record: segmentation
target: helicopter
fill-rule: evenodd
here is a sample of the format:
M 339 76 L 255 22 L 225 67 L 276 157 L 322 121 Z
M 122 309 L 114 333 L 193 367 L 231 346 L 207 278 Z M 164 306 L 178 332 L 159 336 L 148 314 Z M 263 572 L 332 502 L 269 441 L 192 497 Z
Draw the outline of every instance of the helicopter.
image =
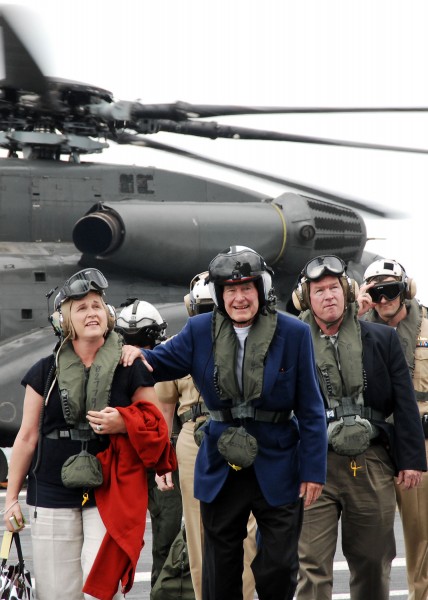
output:
M 0 83 L 0 145 L 9 155 L 0 161 L 0 336 L 2 399 L 0 403 L 0 435 L 3 448 L 12 444 L 21 420 L 23 396 L 19 381 L 29 365 L 52 350 L 54 342 L 48 321 L 49 297 L 68 276 L 87 266 L 98 267 L 109 280 L 108 301 L 118 307 L 126 297 L 139 297 L 155 304 L 168 324 L 168 333 L 175 333 L 186 321 L 183 297 L 194 274 L 203 271 L 213 256 L 233 243 L 255 248 L 274 269 L 279 309 L 290 309 L 290 295 L 300 269 L 311 257 L 324 253 L 338 254 L 347 262 L 349 274 L 359 282 L 365 267 L 377 257 L 366 250 L 367 230 L 359 210 L 385 217 L 391 212 L 345 195 L 206 157 L 152 140 L 157 131 L 212 138 L 270 140 L 407 152 L 416 149 L 285 134 L 277 132 L 222 125 L 210 120 L 221 116 L 319 112 L 355 112 L 377 110 L 368 108 L 305 108 L 198 105 L 183 102 L 155 104 L 115 100 L 112 92 L 93 85 L 46 76 L 14 24 L 14 12 L 5 6 L 0 13 L 6 76 Z M 274 197 L 249 189 L 203 177 L 151 167 L 105 164 L 81 160 L 106 149 L 109 143 L 147 147 L 209 163 L 277 183 L 293 191 Z M 5 462 L 0 455 L 0 480 L 4 479 Z

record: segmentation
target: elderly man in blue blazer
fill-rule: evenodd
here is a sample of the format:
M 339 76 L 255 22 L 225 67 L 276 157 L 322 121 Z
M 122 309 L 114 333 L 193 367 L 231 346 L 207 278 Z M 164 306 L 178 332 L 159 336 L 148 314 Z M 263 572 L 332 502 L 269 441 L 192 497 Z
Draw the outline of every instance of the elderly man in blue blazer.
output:
M 216 306 L 213 313 L 198 315 L 189 320 L 181 332 L 152 351 L 143 351 L 157 381 L 175 379 L 191 373 L 210 413 L 195 466 L 195 495 L 200 501 L 204 529 L 203 600 L 242 600 L 243 545 L 248 518 L 252 510 L 257 522 L 262 543 L 252 564 L 259 600 L 292 600 L 297 583 L 298 561 L 297 548 L 304 506 L 311 506 L 320 495 L 326 476 L 326 419 L 316 375 L 313 349 L 309 327 L 294 317 L 276 313 L 270 269 L 259 254 L 247 247 L 232 247 L 214 257 L 209 266 L 209 285 Z

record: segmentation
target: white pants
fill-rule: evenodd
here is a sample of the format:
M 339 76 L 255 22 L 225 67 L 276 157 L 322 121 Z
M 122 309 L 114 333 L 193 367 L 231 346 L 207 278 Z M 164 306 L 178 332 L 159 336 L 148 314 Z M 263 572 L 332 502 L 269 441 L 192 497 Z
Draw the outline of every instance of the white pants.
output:
M 33 576 L 35 580 L 37 600 L 52 600 L 52 598 L 65 598 L 69 600 L 89 600 L 94 597 L 82 592 L 83 583 L 86 579 L 91 569 L 105 534 L 106 530 L 96 507 L 82 509 L 59 509 L 37 508 L 37 519 L 34 518 L 34 508 L 30 506 L 30 518 L 33 555 Z M 118 592 L 113 599 L 118 600 L 125 597 Z

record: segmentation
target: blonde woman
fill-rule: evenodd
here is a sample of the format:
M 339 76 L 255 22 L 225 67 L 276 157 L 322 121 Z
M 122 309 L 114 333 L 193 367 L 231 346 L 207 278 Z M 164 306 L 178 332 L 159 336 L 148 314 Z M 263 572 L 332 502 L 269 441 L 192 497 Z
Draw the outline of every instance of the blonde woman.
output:
M 55 326 L 61 338 L 55 353 L 33 364 L 21 382 L 26 388 L 22 423 L 12 451 L 4 517 L 7 529 L 13 530 L 12 517 L 16 520 L 15 526 L 24 527 L 24 518 L 18 495 L 28 474 L 27 503 L 29 507 L 37 600 L 61 597 L 73 600 L 96 597 L 123 597 L 117 591 L 121 580 L 123 592 L 132 588 L 133 575 L 143 541 L 147 503 L 146 467 L 158 467 L 159 471 L 175 468 L 175 456 L 171 450 L 167 427 L 161 414 L 154 405 L 156 401 L 152 377 L 140 361 L 127 368 L 121 365 L 122 340 L 114 330 L 114 315 L 102 297 L 109 283 L 98 269 L 87 269 L 77 273 L 65 282 L 55 300 Z M 93 460 L 102 472 L 102 483 L 94 481 Z M 66 461 L 73 463 L 67 473 Z

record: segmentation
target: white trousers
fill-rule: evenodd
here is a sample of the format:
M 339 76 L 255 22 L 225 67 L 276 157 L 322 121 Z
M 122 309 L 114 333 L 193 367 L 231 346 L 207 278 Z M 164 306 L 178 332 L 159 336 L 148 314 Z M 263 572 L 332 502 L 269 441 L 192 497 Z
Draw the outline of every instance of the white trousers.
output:
M 32 575 L 35 579 L 36 593 L 37 600 L 52 600 L 52 598 L 63 598 L 69 600 L 89 600 L 94 597 L 82 592 L 83 583 L 86 579 L 91 569 L 105 534 L 106 530 L 96 507 L 82 509 L 59 509 L 37 508 L 37 519 L 34 518 L 34 508 L 29 506 L 33 557 L 33 570 Z M 114 596 L 114 600 L 118 600 L 125 597 L 119 592 Z

